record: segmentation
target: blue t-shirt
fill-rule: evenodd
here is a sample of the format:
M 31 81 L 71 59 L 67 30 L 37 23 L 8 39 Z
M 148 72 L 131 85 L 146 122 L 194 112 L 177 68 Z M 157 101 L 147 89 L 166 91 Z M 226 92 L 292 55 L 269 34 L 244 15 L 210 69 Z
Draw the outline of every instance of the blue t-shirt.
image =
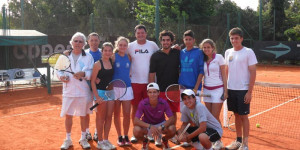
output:
M 202 51 L 198 48 L 194 48 L 188 51 L 187 52 L 186 48 L 182 50 L 180 54 L 180 70 L 179 83 L 189 89 L 193 89 L 197 81 L 199 73 L 204 75 L 204 55 Z M 201 83 L 198 89 L 199 91 L 200 89 L 201 91 L 202 85 Z
M 102 56 L 101 49 L 99 49 L 95 52 L 94 52 L 89 49 L 85 52 L 89 52 L 92 56 L 94 58 L 94 62 L 98 61 Z
M 125 83 L 127 87 L 131 87 L 130 73 L 130 69 L 131 63 L 127 54 L 126 53 L 123 57 L 121 56 L 117 53 L 115 53 L 115 61 L 113 67 L 114 71 L 113 80 L 118 79 L 123 80 Z

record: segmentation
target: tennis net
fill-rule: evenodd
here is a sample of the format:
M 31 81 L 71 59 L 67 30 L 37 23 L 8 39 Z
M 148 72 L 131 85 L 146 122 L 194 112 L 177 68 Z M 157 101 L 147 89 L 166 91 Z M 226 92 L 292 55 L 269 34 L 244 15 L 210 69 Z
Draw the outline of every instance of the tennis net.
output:
M 252 99 L 250 106 L 250 112 L 249 116 L 250 126 L 250 131 L 254 130 L 259 132 L 272 134 L 289 137 L 291 138 L 300 139 L 300 84 L 282 84 L 276 83 L 256 82 L 253 90 Z M 228 120 L 232 112 L 228 112 L 226 105 L 224 102 L 223 121 L 223 126 L 234 125 L 234 124 L 228 122 L 235 122 Z M 256 127 L 256 123 L 260 125 L 260 127 Z

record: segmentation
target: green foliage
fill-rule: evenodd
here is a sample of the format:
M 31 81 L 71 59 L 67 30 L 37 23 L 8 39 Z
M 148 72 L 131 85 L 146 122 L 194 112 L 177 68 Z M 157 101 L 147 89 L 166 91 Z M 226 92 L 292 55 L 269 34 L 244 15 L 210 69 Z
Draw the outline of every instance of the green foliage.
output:
M 299 24 L 294 27 L 289 29 L 284 32 L 284 35 L 288 37 L 288 41 L 300 41 L 300 24 Z
M 95 30 L 101 34 L 111 36 L 116 36 L 120 35 L 127 36 L 133 36 L 132 30 L 135 25 L 139 23 L 147 25 L 149 37 L 154 37 L 155 15 L 155 0 L 24 0 L 24 23 L 25 29 L 35 29 L 47 34 L 64 35 L 70 35 L 78 31 L 88 34 L 91 30 L 91 14 L 93 13 L 94 19 L 93 19 Z M 259 13 L 248 8 L 243 10 L 230 0 L 159 0 L 159 8 L 161 30 L 166 29 L 172 30 L 179 38 L 186 29 L 192 29 L 199 36 L 198 39 L 202 39 L 209 36 L 215 40 L 224 39 L 227 22 L 227 14 L 230 14 L 230 28 L 238 26 L 238 13 L 241 14 L 241 25 L 248 33 L 246 34 L 254 39 L 258 39 L 258 21 Z M 293 40 L 298 39 L 297 34 L 300 22 L 300 0 L 263 0 L 263 40 L 273 40 L 274 9 L 276 13 L 275 27 L 276 25 L 276 40 Z M 11 15 L 10 24 L 11 28 L 21 28 L 21 7 L 20 0 L 9 0 L 9 8 Z M 0 24 L 2 21 L 2 16 L 0 16 Z

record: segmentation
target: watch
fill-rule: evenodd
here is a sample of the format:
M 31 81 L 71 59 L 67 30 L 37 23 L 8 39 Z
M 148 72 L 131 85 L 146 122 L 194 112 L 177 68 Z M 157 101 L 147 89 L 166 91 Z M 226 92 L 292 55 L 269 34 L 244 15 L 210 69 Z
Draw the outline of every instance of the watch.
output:
M 165 128 L 165 127 L 162 123 L 161 127 L 163 131 Z

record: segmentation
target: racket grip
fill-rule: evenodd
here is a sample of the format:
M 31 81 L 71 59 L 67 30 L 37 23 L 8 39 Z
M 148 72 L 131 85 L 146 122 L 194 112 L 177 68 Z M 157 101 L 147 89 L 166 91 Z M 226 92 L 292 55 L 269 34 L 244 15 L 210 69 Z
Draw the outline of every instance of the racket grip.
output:
M 95 104 L 91 107 L 90 108 L 91 111 L 100 104 L 97 103 Z

